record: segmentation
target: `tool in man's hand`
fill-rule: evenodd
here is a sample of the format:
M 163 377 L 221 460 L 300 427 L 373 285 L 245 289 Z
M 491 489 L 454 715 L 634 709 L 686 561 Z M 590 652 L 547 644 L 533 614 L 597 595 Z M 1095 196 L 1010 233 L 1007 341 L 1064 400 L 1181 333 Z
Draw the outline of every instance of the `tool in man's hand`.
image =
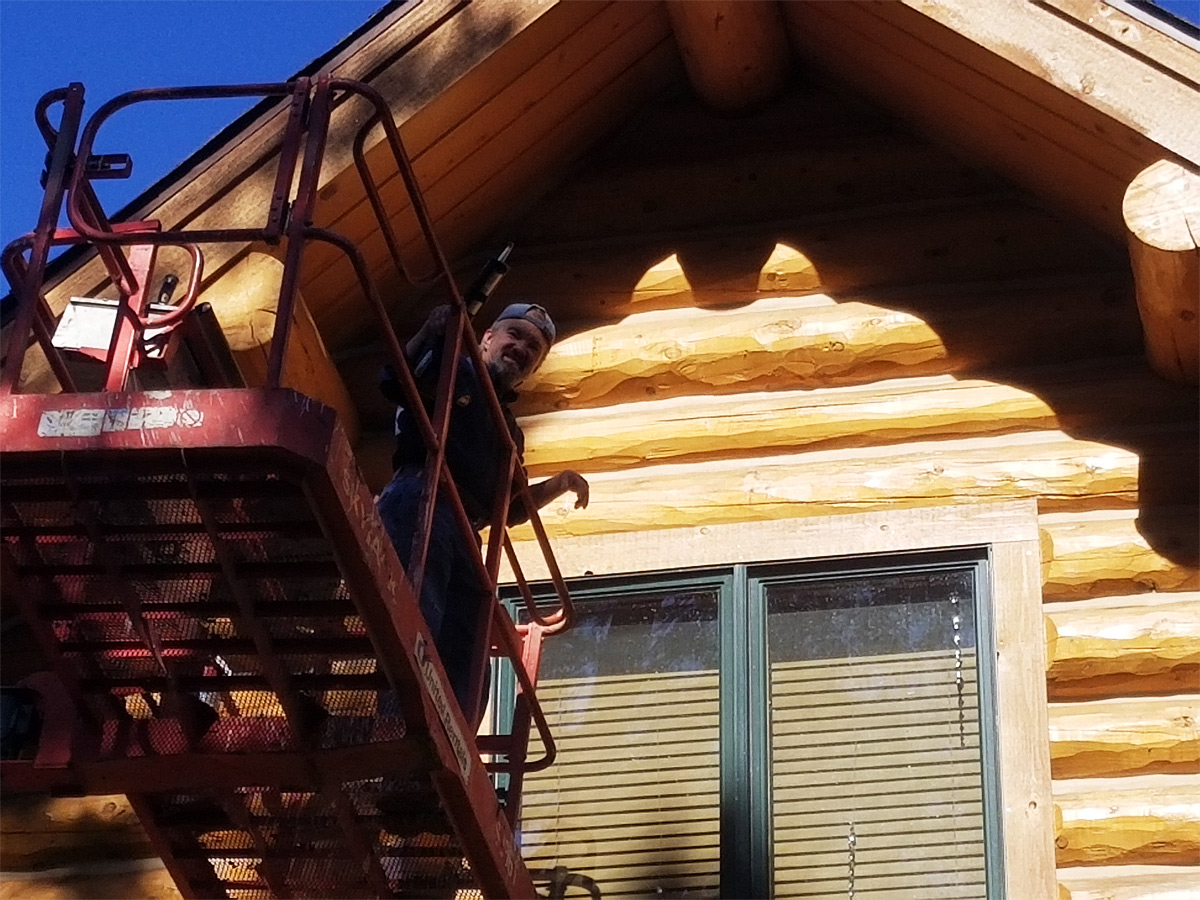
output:
M 509 268 L 506 261 L 515 245 L 510 241 L 498 254 L 487 262 L 464 296 L 464 301 L 468 318 L 473 318 L 487 301 Z M 385 364 L 380 381 L 380 389 L 387 400 L 398 404 L 403 404 L 403 394 L 391 364 Z M 435 350 L 429 349 L 418 362 L 414 369 L 414 376 L 419 378 L 427 371 L 432 362 Z

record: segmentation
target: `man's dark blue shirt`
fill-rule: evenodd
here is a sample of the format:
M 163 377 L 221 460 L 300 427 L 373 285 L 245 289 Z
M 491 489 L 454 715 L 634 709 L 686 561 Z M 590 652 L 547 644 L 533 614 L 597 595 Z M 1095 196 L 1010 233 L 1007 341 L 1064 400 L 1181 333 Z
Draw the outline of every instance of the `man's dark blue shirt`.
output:
M 507 449 L 503 434 L 494 420 L 473 361 L 464 357 L 459 360 L 445 451 L 446 463 L 462 498 L 468 516 L 479 528 L 489 520 L 498 491 L 504 487 Z M 427 451 L 411 409 L 406 408 L 394 374 L 385 369 L 382 386 L 384 394 L 399 403 L 395 421 L 396 447 L 392 461 L 394 470 L 424 467 Z M 427 412 L 432 417 L 442 354 L 442 345 L 440 336 L 413 354 L 421 361 L 432 350 L 429 360 L 415 378 Z M 517 396 L 515 392 L 496 387 L 507 429 L 518 450 L 518 465 L 524 450 L 524 436 L 508 406 Z M 514 498 L 508 519 L 510 525 L 527 519 L 519 498 Z

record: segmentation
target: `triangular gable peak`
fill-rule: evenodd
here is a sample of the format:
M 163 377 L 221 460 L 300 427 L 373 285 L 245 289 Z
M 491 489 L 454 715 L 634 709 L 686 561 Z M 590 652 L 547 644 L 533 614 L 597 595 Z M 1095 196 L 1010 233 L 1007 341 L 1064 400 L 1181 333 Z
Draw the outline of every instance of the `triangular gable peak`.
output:
M 789 47 L 801 61 L 836 76 L 933 137 L 948 142 L 1067 213 L 1130 246 L 1149 358 L 1160 375 L 1183 382 L 1197 381 L 1197 305 L 1200 294 L 1200 175 L 1200 52 L 1107 4 L 1077 0 L 974 2 L 967 0 L 909 0 L 893 3 L 668 2 L 694 90 L 716 108 L 731 109 L 761 101 L 777 86 Z M 787 30 L 787 45 L 775 39 L 781 26 Z
M 907 0 L 895 3 L 789 3 L 776 0 L 669 0 L 664 4 L 501 2 L 470 4 L 423 0 L 400 5 L 381 17 L 322 65 L 322 71 L 369 81 L 390 99 L 450 257 L 459 258 L 541 190 L 641 104 L 686 76 L 708 105 L 725 112 L 754 107 L 779 90 L 793 67 L 810 67 L 835 76 L 936 139 L 945 141 L 1094 229 L 1130 244 L 1150 360 L 1160 375 L 1187 382 L 1197 378 L 1197 167 L 1200 161 L 1200 53 L 1107 4 L 1077 1 L 976 3 L 965 0 Z M 272 142 L 286 107 L 269 108 L 198 161 L 192 161 L 128 208 L 122 218 L 158 217 L 169 227 L 252 221 L 270 190 Z M 350 149 L 355 109 L 339 117 L 344 141 L 333 140 L 325 165 L 318 223 L 343 230 L 366 247 L 369 260 L 385 269 L 382 237 L 370 228 Z M 326 340 L 339 344 L 349 274 L 347 263 L 316 248 L 306 263 L 301 290 L 318 320 L 335 324 Z M 97 266 L 60 270 L 57 297 L 104 293 L 104 278 Z M 246 251 L 214 248 L 207 271 L 229 269 Z M 382 164 L 382 148 L 367 149 L 373 168 Z M 383 278 L 383 288 L 401 289 L 393 276 Z

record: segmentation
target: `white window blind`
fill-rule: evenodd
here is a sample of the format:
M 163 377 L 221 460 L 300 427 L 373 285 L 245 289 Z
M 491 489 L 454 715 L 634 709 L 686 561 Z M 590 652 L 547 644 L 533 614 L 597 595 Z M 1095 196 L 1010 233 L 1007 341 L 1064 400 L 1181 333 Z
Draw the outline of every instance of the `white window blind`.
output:
M 834 900 L 979 900 L 1003 880 L 993 853 L 999 845 L 995 789 L 987 774 L 994 729 L 978 712 L 992 701 L 977 665 L 976 605 L 987 576 L 975 555 L 962 561 L 843 565 L 840 571 L 790 564 L 715 570 L 686 579 L 598 584 L 598 596 L 576 592 L 579 625 L 546 645 L 538 694 L 559 744 L 558 763 L 524 781 L 522 852 L 532 868 L 563 868 L 593 878 L 605 898 L 691 898 L 750 895 Z
M 983 782 L 972 574 L 969 568 L 917 573 L 881 573 L 767 585 L 774 897 L 834 900 L 972 900 L 987 897 Z
M 581 602 L 576 628 L 546 643 L 537 693 L 558 745 L 557 763 L 546 771 L 527 775 L 523 792 L 522 853 L 531 868 L 565 867 L 595 880 L 605 898 L 717 897 L 720 853 L 717 590 L 683 589 L 652 594 L 625 592 L 619 596 Z
M 697 673 L 673 673 L 543 681 L 537 693 L 549 717 L 559 749 L 558 762 L 547 771 L 526 777 L 522 835 L 523 852 L 531 868 L 564 865 L 597 881 L 604 897 L 716 897 L 719 879 L 718 686 L 716 671 Z
M 983 807 L 974 652 L 963 653 L 963 703 L 960 709 L 955 655 L 937 651 L 836 661 L 820 660 L 772 666 L 772 711 L 774 863 L 775 897 L 831 898 L 983 898 L 985 894 Z

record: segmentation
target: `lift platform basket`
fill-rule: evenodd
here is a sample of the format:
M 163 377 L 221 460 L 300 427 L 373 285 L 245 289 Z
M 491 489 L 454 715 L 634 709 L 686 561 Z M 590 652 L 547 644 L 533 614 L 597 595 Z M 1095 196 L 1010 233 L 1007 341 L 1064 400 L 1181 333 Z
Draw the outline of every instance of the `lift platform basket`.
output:
M 291 390 L 234 390 L 11 396 L 5 398 L 2 485 L 3 578 L 56 675 L 43 697 L 44 717 L 37 759 L 2 762 L 5 788 L 126 794 L 184 896 L 232 898 L 485 895 L 534 896 L 507 822 L 435 655 L 408 581 L 391 549 L 345 438 L 329 409 Z

